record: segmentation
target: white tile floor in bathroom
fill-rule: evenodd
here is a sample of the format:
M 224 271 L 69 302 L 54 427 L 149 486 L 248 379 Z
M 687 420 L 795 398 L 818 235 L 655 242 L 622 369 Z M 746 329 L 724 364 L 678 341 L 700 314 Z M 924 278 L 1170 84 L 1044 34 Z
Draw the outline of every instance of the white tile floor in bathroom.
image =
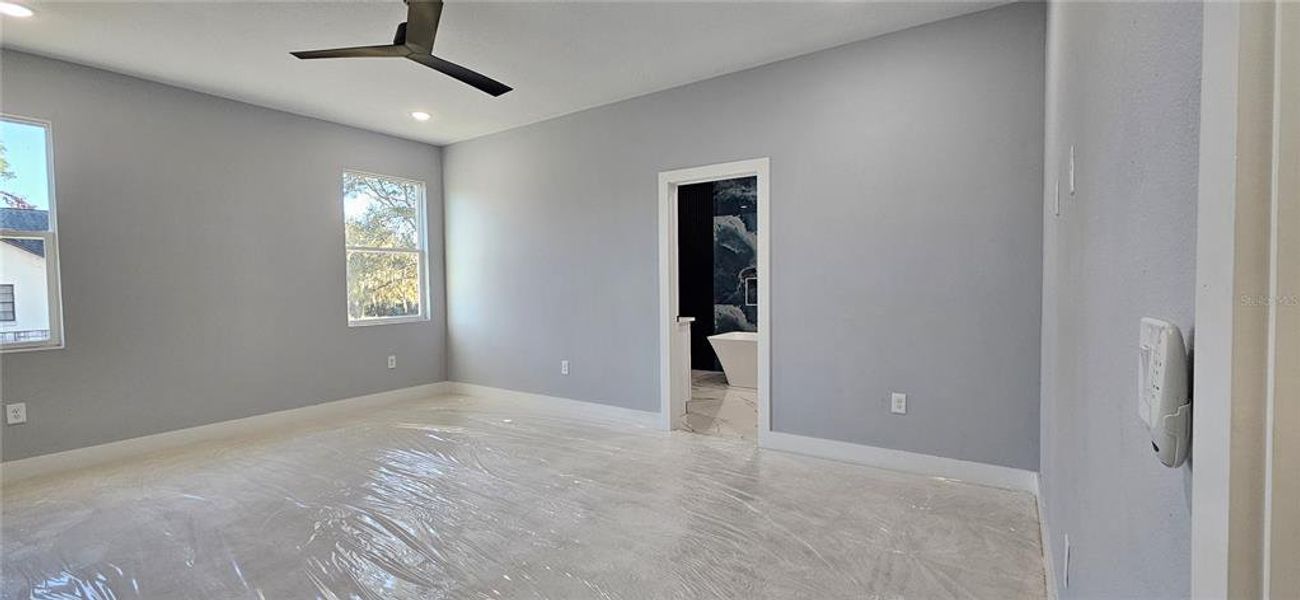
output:
M 1043 598 L 1045 591 L 1035 499 L 1027 494 L 758 449 L 751 441 L 650 429 L 595 409 L 488 398 L 447 397 L 397 405 L 253 438 L 203 445 L 106 467 L 5 486 L 2 499 L 0 594 L 3 598 L 601 598 L 845 599 L 850 598 Z
M 687 412 L 680 417 L 679 426 L 683 430 L 695 433 L 756 441 L 757 433 L 757 390 L 729 386 L 723 372 L 694 370 L 692 374 L 692 397 L 687 403 Z

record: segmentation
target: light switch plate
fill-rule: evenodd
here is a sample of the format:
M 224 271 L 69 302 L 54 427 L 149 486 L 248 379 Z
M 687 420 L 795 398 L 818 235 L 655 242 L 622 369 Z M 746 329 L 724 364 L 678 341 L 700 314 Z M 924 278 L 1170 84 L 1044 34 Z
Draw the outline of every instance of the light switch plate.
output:
M 568 360 L 561 360 L 561 374 L 566 376 L 569 375 L 570 369 L 570 364 Z
M 389 355 L 387 359 L 387 369 L 396 369 L 396 355 Z

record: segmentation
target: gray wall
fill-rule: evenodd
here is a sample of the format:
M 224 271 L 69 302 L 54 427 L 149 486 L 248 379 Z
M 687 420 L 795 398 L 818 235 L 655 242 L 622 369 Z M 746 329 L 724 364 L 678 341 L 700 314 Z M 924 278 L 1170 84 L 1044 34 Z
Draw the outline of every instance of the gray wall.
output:
M 925 26 L 599 108 L 448 147 L 445 152 L 450 377 L 457 380 L 646 410 L 658 410 L 657 172 L 762 156 L 771 157 L 773 423 L 781 431 L 1030 469 L 1038 466 L 1044 48 L 1044 6 L 1021 3 Z M 909 392 L 909 415 L 890 417 L 886 401 L 891 390 Z M 560 376 L 559 360 L 572 360 L 572 375 Z
M 92 69 L 6 50 L 0 65 L 3 111 L 53 121 L 58 214 L 67 348 L 2 356 L 3 401 L 28 403 L 28 424 L 3 428 L 3 458 L 9 460 L 445 379 L 445 325 L 442 258 L 440 149 Z M 347 167 L 425 180 L 428 185 L 433 320 L 426 323 L 348 329 L 346 325 L 340 175 Z M 398 369 L 386 370 L 388 354 L 398 355 Z
M 1059 586 L 1065 534 L 1072 544 L 1070 587 L 1060 591 L 1065 598 L 1180 598 L 1189 595 L 1190 468 L 1170 469 L 1158 464 L 1136 410 L 1137 340 L 1139 317 L 1150 316 L 1173 321 L 1188 335 L 1194 323 L 1195 256 L 1201 35 L 1201 7 L 1197 4 L 1117 3 L 1052 3 L 1049 21 L 1049 76 L 1044 235 L 1042 486 Z M 1065 183 L 1070 144 L 1076 145 L 1076 197 L 1069 197 Z M 1056 178 L 1062 180 L 1062 215 L 1050 211 Z

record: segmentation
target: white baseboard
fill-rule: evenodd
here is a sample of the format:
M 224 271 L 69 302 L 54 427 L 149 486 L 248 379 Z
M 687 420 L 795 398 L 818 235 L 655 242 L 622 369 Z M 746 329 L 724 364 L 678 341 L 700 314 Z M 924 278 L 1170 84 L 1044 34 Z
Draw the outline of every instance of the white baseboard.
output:
M 448 381 L 399 389 L 220 422 L 6 462 L 0 463 L 0 484 L 7 484 L 28 478 L 101 465 L 147 454 L 240 436 L 254 435 L 288 426 L 293 426 L 398 402 L 431 398 L 446 394 L 449 387 Z
M 1029 493 L 1035 496 L 1040 527 L 1046 593 L 1049 600 L 1057 600 L 1056 573 L 1052 550 L 1052 540 L 1048 526 L 1039 473 L 1027 470 L 864 445 L 773 431 L 759 432 L 759 447 L 848 462 L 863 464 L 902 472 L 946 478 Z
M 591 402 L 581 401 L 565 398 L 460 382 L 447 382 L 445 393 L 507 400 L 538 404 L 547 404 L 571 413 L 635 424 L 659 429 L 659 413 L 639 410 Z
M 239 436 L 256 434 L 398 402 L 426 399 L 452 394 L 548 405 L 572 413 L 659 429 L 659 413 L 460 382 L 440 382 L 378 393 L 151 435 L 8 462 L 0 463 L 0 482 L 7 483 L 36 476 L 100 465 L 146 454 Z M 778 432 L 761 432 L 759 445 L 765 448 L 925 475 L 942 477 L 1037 494 L 1037 473 L 1025 470 Z
M 759 433 L 759 447 L 842 461 L 863 464 L 893 470 L 956 480 L 1037 494 L 1037 473 L 1027 470 L 858 444 L 772 431 Z
M 1037 473 L 1021 469 L 935 456 L 778 432 L 764 432 L 760 437 L 760 447 L 812 456 L 862 464 L 917 474 L 934 476 L 1025 492 L 1038 495 Z M 447 382 L 447 393 L 552 405 L 565 411 L 633 423 L 660 430 L 659 413 L 638 410 L 565 398 L 459 382 Z

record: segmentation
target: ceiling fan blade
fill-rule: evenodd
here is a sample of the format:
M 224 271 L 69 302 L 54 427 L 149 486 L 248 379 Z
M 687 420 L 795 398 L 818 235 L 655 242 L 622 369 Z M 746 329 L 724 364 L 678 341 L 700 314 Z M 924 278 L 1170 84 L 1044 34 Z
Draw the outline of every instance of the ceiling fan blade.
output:
M 291 55 L 301 59 L 372 57 L 402 57 L 410 52 L 406 47 L 399 45 L 377 45 L 309 51 L 292 52 Z
M 410 46 L 423 49 L 427 52 L 432 50 L 444 2 L 440 0 L 406 0 L 408 5 L 408 14 L 406 24 L 406 37 L 405 42 Z
M 416 54 L 410 54 L 407 58 L 425 65 L 493 96 L 499 96 L 512 90 L 511 87 L 464 67 L 432 55 Z

